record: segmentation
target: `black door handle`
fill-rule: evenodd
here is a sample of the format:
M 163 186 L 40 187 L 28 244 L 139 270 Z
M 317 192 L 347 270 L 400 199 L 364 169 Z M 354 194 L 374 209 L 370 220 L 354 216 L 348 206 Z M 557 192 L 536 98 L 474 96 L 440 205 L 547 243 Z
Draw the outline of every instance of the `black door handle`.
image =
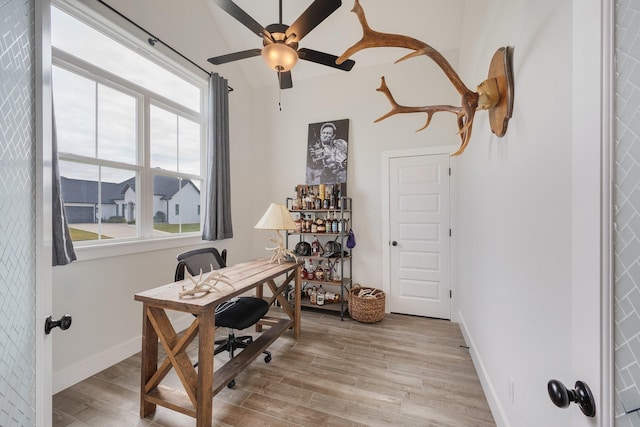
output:
M 548 382 L 548 394 L 554 404 L 561 408 L 565 408 L 569 406 L 571 402 L 577 403 L 585 416 L 590 417 L 595 417 L 596 411 L 596 405 L 595 400 L 591 391 L 587 384 L 581 381 L 576 381 L 574 390 L 568 390 L 564 384 L 558 380 L 553 379 Z
M 392 246 L 397 246 L 398 245 L 397 241 L 392 241 Z
M 66 330 L 70 328 L 72 321 L 72 317 L 67 314 L 63 316 L 58 320 L 53 321 L 51 316 L 48 316 L 45 321 L 45 334 L 50 334 L 52 329 L 59 326 L 61 330 Z

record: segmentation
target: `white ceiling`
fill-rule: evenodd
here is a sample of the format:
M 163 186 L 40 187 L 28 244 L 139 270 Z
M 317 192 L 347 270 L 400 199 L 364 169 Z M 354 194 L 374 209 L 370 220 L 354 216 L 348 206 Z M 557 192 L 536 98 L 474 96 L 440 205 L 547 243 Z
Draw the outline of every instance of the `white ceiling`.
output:
M 178 2 L 174 0 L 105 0 L 114 8 L 207 70 L 220 72 L 224 76 L 231 74 L 229 70 L 240 69 L 253 88 L 277 84 L 275 72 L 269 70 L 260 57 L 256 57 L 218 66 L 207 63 L 206 58 L 239 51 L 262 47 L 261 39 L 209 0 L 186 0 Z M 460 41 L 459 35 L 465 0 L 360 0 L 370 25 L 374 30 L 408 35 L 419 39 L 442 51 L 457 49 Z M 339 56 L 350 46 L 360 39 L 362 34 L 356 15 L 350 12 L 354 0 L 344 0 L 342 6 L 312 31 L 301 41 L 299 46 L 324 52 Z M 263 26 L 278 22 L 278 0 L 234 0 L 236 4 Z M 391 63 L 406 53 L 398 49 L 376 48 L 359 52 L 351 58 L 356 61 L 355 67 L 365 67 L 383 63 Z M 299 61 L 292 71 L 294 88 L 297 81 L 334 73 L 346 72 L 306 61 Z M 289 25 L 311 4 L 312 0 L 283 0 L 283 23 Z

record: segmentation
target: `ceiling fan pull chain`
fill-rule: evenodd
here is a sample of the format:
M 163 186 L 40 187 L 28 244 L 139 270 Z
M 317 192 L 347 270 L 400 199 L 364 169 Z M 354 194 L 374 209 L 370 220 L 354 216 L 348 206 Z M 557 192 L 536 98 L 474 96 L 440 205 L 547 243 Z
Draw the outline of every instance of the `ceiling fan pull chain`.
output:
M 282 91 L 281 84 L 281 72 L 279 69 L 278 74 L 278 82 L 279 82 L 278 86 L 279 94 L 278 101 L 279 111 L 282 111 L 281 102 L 281 95 Z

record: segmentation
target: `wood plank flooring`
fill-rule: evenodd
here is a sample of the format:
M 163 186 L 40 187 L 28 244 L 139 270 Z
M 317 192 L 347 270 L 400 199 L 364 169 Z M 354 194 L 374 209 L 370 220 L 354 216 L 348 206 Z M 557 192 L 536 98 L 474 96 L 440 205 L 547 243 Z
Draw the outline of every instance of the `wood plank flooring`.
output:
M 392 426 L 487 427 L 495 425 L 476 373 L 457 324 L 448 321 L 392 314 L 375 324 L 363 324 L 346 317 L 342 322 L 337 314 L 305 309 L 302 314 L 302 336 L 297 341 L 287 332 L 270 347 L 274 359 L 267 365 L 260 356 L 236 378 L 236 388 L 222 390 L 214 399 L 213 426 Z M 53 396 L 53 427 L 118 426 L 195 427 L 195 419 L 160 407 L 147 419 L 139 419 L 140 354 L 129 358 Z M 176 375 L 166 378 L 163 384 L 173 388 L 182 389 Z M 215 364 L 219 367 L 229 358 L 225 353 L 216 356 Z M 197 353 L 196 344 L 192 342 L 189 352 L 193 359 Z M 221 337 L 228 331 L 219 328 L 216 338 Z

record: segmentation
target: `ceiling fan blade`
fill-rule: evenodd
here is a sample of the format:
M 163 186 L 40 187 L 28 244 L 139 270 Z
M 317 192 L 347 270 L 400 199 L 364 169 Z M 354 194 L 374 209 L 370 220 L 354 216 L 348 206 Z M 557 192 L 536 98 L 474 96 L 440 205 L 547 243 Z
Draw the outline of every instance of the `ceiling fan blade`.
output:
M 264 38 L 272 39 L 271 34 L 266 29 L 232 1 L 230 0 L 212 0 L 215 4 L 245 26 L 258 36 Z
M 278 77 L 280 86 L 280 89 L 288 89 L 293 87 L 291 72 L 287 71 L 288 72 L 282 72 L 278 73 Z
M 252 49 L 233 53 L 210 58 L 207 61 L 213 64 L 218 65 L 223 64 L 234 61 L 261 55 L 261 49 Z
M 342 2 L 341 0 L 315 0 L 298 18 L 286 31 L 287 42 L 298 42 L 312 30 L 341 6 Z
M 302 48 L 297 51 L 299 58 L 305 60 L 327 66 L 346 71 L 350 71 L 356 63 L 352 60 L 347 60 L 340 64 L 336 64 L 336 60 L 338 57 L 333 55 L 305 48 Z

